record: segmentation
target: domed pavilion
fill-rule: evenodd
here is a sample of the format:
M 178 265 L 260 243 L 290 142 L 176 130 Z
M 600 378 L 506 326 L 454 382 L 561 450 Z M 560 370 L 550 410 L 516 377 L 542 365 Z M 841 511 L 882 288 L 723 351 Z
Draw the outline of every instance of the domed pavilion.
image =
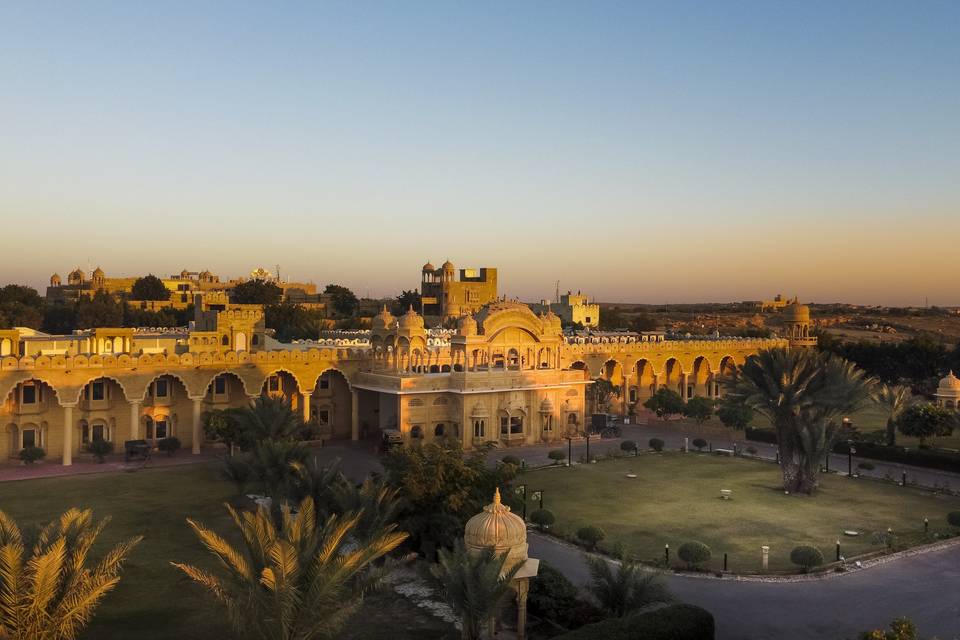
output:
M 488 548 L 492 548 L 497 555 L 506 554 L 503 570 L 507 571 L 520 564 L 520 568 L 513 580 L 513 587 L 516 593 L 517 616 L 516 637 L 522 640 L 525 636 L 527 598 L 529 590 L 529 580 L 538 574 L 539 560 L 528 557 L 528 546 L 526 538 L 526 524 L 523 519 L 511 512 L 510 508 L 502 503 L 499 489 L 497 489 L 492 503 L 483 508 L 482 512 L 472 517 L 466 524 L 464 540 L 468 552 L 477 554 Z
M 950 409 L 956 410 L 960 409 L 960 381 L 951 370 L 947 376 L 940 380 L 935 396 L 937 406 Z

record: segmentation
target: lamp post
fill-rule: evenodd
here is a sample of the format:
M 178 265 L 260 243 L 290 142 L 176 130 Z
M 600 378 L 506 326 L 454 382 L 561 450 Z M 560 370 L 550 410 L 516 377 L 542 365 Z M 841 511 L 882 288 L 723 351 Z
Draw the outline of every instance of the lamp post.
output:
M 924 517 L 924 531 L 925 535 L 928 534 L 929 530 L 929 519 L 926 517 Z
M 527 515 L 527 486 L 525 483 L 517 486 L 515 490 L 517 494 L 522 496 L 522 516 L 524 521 L 526 521 Z
M 840 542 L 838 538 L 836 541 L 836 561 L 839 562 L 841 558 L 841 555 Z
M 571 436 L 567 436 L 568 446 L 568 467 L 572 466 L 572 438 Z
M 856 449 L 854 448 L 852 440 L 848 440 L 848 477 L 853 478 L 852 467 L 852 456 L 856 453 Z
M 670 555 L 669 543 L 665 543 L 665 564 L 669 569 Z
M 588 464 L 590 461 L 590 433 L 588 430 L 585 434 L 586 440 L 586 458 Z

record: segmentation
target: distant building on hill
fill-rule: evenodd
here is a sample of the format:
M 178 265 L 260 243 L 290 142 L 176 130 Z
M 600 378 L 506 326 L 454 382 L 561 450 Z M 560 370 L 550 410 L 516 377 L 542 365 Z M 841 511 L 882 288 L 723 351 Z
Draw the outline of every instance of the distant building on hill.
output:
M 591 303 L 586 295 L 582 295 L 579 290 L 576 295 L 569 291 L 561 296 L 557 302 L 551 302 L 545 299 L 541 300 L 539 304 L 534 304 L 530 306 L 536 314 L 552 312 L 560 317 L 563 323 L 570 325 L 579 323 L 585 328 L 594 328 L 599 327 L 600 315 L 600 304 Z

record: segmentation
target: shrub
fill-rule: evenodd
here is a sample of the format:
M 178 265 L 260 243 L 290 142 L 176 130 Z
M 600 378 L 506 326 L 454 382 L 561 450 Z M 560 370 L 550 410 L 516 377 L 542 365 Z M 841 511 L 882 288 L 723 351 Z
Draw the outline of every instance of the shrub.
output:
M 875 469 L 875 467 L 872 463 L 868 462 L 861 462 L 857 464 L 858 469 L 859 469 L 867 471 L 871 471 L 871 470 Z
M 626 440 L 620 443 L 620 449 L 626 452 L 634 452 L 636 456 L 638 452 L 638 448 L 636 442 L 631 440 Z
M 34 446 L 29 446 L 22 449 L 19 454 L 19 459 L 27 464 L 31 464 L 40 459 L 45 458 L 45 452 L 42 448 Z
M 88 451 L 94 455 L 98 462 L 103 463 L 105 456 L 113 452 L 114 448 L 113 442 L 102 439 L 97 439 L 89 443 L 88 447 Z
M 692 442 L 693 446 L 699 451 L 702 451 L 708 444 L 706 440 L 702 438 L 695 438 Z
M 686 563 L 691 569 L 710 560 L 711 556 L 711 550 L 706 544 L 696 541 L 682 543 L 678 550 L 678 557 Z
M 604 619 L 604 615 L 595 605 L 580 597 L 578 588 L 559 571 L 545 562 L 541 562 L 536 580 L 530 582 L 528 604 L 530 612 L 538 617 L 552 621 L 566 628 L 575 628 L 588 624 L 598 622 Z
M 817 547 L 806 545 L 796 546 L 791 552 L 790 557 L 792 563 L 801 567 L 805 574 L 812 568 L 822 565 L 824 562 L 824 557 L 821 551 Z
M 583 542 L 590 550 L 595 549 L 598 543 L 605 538 L 605 533 L 601 528 L 591 525 L 578 529 L 576 533 L 577 538 Z
M 158 441 L 157 446 L 158 450 L 165 452 L 168 456 L 172 456 L 175 452 L 181 448 L 181 443 L 179 439 L 171 436 L 171 437 L 164 438 Z
M 555 637 L 555 640 L 593 640 L 599 638 L 606 640 L 674 640 L 685 639 L 712 640 L 715 636 L 715 623 L 712 615 L 705 609 L 690 604 L 674 604 L 647 612 L 619 618 L 613 618 L 579 628 L 575 631 Z
M 501 458 L 501 462 L 505 464 L 510 464 L 514 465 L 518 467 L 521 466 L 521 460 L 516 456 L 507 454 Z
M 952 511 L 947 514 L 947 520 L 950 525 L 956 527 L 960 527 L 960 511 Z
M 755 455 L 759 452 L 758 451 L 755 446 L 749 445 L 751 446 L 746 447 L 745 451 L 750 455 Z
M 536 509 L 530 515 L 530 521 L 537 526 L 541 531 L 546 527 L 548 527 L 555 522 L 555 517 L 553 513 L 546 509 Z
M 567 460 L 567 454 L 564 450 L 557 449 L 551 450 L 548 454 L 548 458 L 554 461 L 554 464 L 558 464 L 562 461 Z
M 648 443 L 650 448 L 657 452 L 661 452 L 663 449 L 665 444 L 663 440 L 658 438 L 651 438 Z

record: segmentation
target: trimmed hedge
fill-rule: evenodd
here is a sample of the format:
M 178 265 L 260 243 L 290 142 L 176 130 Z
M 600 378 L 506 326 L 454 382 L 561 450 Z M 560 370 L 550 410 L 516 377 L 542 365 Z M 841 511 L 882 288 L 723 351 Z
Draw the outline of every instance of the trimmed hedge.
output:
M 665 444 L 663 440 L 659 438 L 651 438 L 648 443 L 649 447 L 653 450 L 657 452 L 661 452 L 664 448 Z
M 886 445 L 858 440 L 854 445 L 856 452 L 855 457 L 868 459 L 952 472 L 960 472 L 960 453 L 951 452 L 932 449 L 908 448 L 896 446 L 891 447 Z M 776 433 L 770 429 L 748 427 L 745 431 L 746 439 L 755 441 L 776 444 Z M 833 448 L 833 453 L 844 454 L 848 453 L 848 446 L 846 442 L 837 442 Z
M 812 569 L 824 563 L 824 557 L 821 551 L 816 547 L 808 545 L 802 545 L 794 548 L 791 552 L 790 558 L 792 563 L 801 567 L 805 573 Z
M 557 636 L 556 640 L 713 640 L 715 636 L 715 625 L 713 615 L 703 608 L 688 604 L 675 604 L 644 613 L 618 618 L 613 618 L 597 623 L 584 626 L 572 632 Z
M 950 525 L 956 527 L 960 527 L 960 511 L 952 511 L 947 514 L 947 520 Z

